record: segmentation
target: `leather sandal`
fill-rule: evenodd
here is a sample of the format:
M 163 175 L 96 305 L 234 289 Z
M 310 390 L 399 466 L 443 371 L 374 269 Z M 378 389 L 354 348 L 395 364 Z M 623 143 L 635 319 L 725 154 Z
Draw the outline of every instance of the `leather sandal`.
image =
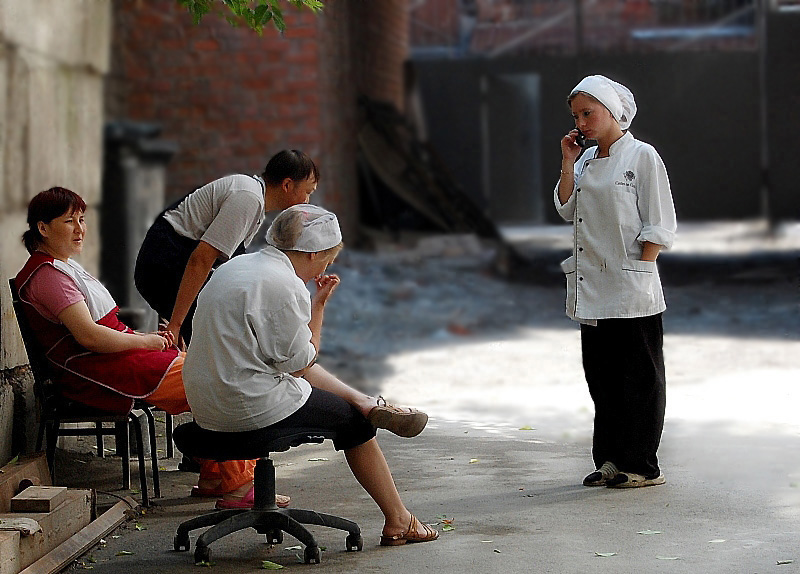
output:
M 412 513 L 409 525 L 405 532 L 401 534 L 390 536 L 381 535 L 380 546 L 393 546 L 404 545 L 407 543 L 416 543 L 436 540 L 440 533 L 426 524 L 420 521 L 419 522 Z M 416 521 L 423 527 L 424 534 L 420 535 L 413 529 Z
M 383 397 L 379 396 L 377 400 L 378 405 L 371 409 L 367 416 L 367 420 L 376 428 L 383 428 L 399 436 L 407 438 L 413 437 L 419 434 L 426 426 L 428 419 L 428 415 L 416 409 L 410 408 L 402 408 L 387 404 Z
M 233 498 L 229 499 L 221 498 L 216 502 L 215 507 L 217 510 L 228 509 L 251 509 L 254 505 L 254 490 L 252 487 L 242 498 Z M 285 508 L 289 506 L 291 500 L 289 496 L 275 494 L 275 499 L 276 506 L 280 508 Z

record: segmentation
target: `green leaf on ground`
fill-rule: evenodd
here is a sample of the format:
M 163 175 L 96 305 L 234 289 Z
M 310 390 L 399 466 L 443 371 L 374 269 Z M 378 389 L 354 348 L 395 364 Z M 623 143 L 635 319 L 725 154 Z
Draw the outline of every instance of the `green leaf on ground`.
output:
M 122 550 L 118 552 L 117 551 L 116 556 L 126 556 L 133 555 L 134 553 L 130 551 L 129 551 Z
M 479 459 L 475 458 L 473 458 L 469 460 L 470 465 L 471 464 L 480 462 L 479 461 Z
M 533 427 L 529 426 L 525 425 L 527 426 L 520 427 L 519 430 L 527 430 L 525 431 L 532 430 L 537 430 Z
M 609 557 L 617 555 L 617 553 L 615 552 L 597 552 L 596 550 L 595 555 L 599 557 Z
M 647 530 L 639 531 L 638 534 L 643 535 L 648 535 L 661 534 L 662 532 L 663 531 L 651 530 Z
M 195 566 L 204 567 L 211 567 L 215 565 L 215 563 L 207 561 L 203 561 L 195 563 Z
M 140 531 L 146 530 L 147 528 L 148 527 L 144 526 L 137 522 L 135 525 L 135 530 Z
M 284 567 L 283 565 L 279 564 L 273 562 L 268 560 L 263 560 L 262 563 L 261 567 L 262 569 L 273 570 L 283 569 Z

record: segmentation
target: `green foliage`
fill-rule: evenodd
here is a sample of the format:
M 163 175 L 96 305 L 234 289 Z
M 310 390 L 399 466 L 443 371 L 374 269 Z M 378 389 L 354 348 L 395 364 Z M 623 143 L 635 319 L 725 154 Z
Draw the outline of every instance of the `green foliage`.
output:
M 199 23 L 205 15 L 213 11 L 223 14 L 230 24 L 236 26 L 243 22 L 260 35 L 263 31 L 263 26 L 271 22 L 282 33 L 286 28 L 281 5 L 287 3 L 299 8 L 305 7 L 316 13 L 324 8 L 323 0 L 178 0 L 181 5 L 185 6 L 191 15 L 195 24 Z

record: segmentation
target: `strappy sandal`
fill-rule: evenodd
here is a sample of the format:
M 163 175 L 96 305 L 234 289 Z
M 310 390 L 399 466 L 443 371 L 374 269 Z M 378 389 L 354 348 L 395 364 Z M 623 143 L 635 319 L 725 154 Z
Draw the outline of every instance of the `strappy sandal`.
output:
M 412 514 L 408 528 L 404 533 L 392 536 L 388 536 L 382 535 L 380 541 L 380 546 L 393 546 L 404 545 L 407 543 L 416 543 L 436 540 L 440 533 L 426 524 L 420 521 Z M 424 534 L 420 535 L 413 529 L 416 521 L 424 528 Z
M 383 428 L 399 436 L 407 438 L 413 437 L 419 434 L 426 426 L 428 419 L 428 415 L 416 409 L 410 408 L 401 408 L 387 404 L 383 397 L 379 396 L 377 400 L 377 405 L 371 409 L 367 416 L 367 420 L 376 428 Z

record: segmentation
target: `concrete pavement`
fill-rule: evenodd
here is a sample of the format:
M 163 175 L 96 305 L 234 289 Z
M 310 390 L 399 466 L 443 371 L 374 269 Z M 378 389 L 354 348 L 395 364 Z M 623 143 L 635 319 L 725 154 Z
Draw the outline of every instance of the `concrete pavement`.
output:
M 446 519 L 453 525 L 435 542 L 396 548 L 378 547 L 382 515 L 350 474 L 343 457 L 328 444 L 304 446 L 276 455 L 278 491 L 292 496 L 294 507 L 320 510 L 355 520 L 361 526 L 365 544 L 362 553 L 345 553 L 344 534 L 319 527 L 312 530 L 325 548 L 320 566 L 299 564 L 293 538 L 271 548 L 251 529 L 212 543 L 213 572 L 253 572 L 267 559 L 293 571 L 409 573 L 413 572 L 660 573 L 800 573 L 800 380 L 797 278 L 783 275 L 787 259 L 783 253 L 780 267 L 728 274 L 734 281 L 719 284 L 713 278 L 669 286 L 665 331 L 668 389 L 667 419 L 660 454 L 667 485 L 629 491 L 581 487 L 580 480 L 591 468 L 592 407 L 581 372 L 578 329 L 570 321 L 543 314 L 507 330 L 458 336 L 444 330 L 428 341 L 415 341 L 383 358 L 377 387 L 390 401 L 418 406 L 432 415 L 427 429 L 416 439 L 402 439 L 381 431 L 378 436 L 403 497 L 412 512 L 441 530 Z M 176 471 L 177 459 L 164 461 L 163 497 L 154 508 L 116 533 L 75 564 L 100 574 L 123 572 L 169 573 L 196 572 L 191 554 L 172 552 L 172 538 L 179 522 L 213 507 L 213 503 L 187 497 L 197 475 Z M 119 494 L 119 460 L 59 452 L 66 483 Z M 548 310 L 563 300 L 560 285 L 529 291 Z M 100 494 L 100 502 L 113 503 L 113 496 Z

